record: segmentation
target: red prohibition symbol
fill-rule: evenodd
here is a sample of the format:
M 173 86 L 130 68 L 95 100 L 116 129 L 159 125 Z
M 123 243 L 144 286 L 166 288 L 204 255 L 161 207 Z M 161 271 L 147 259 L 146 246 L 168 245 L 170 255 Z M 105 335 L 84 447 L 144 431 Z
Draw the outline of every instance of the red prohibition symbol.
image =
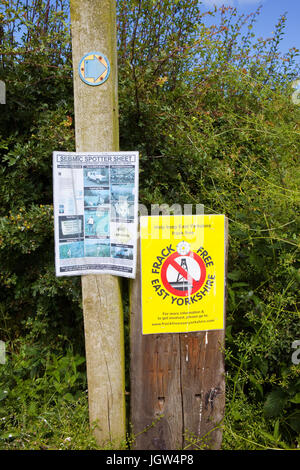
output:
M 191 251 L 186 255 L 180 255 L 176 252 L 172 253 L 164 262 L 161 269 L 161 277 L 163 284 L 167 291 L 174 295 L 182 297 L 193 295 L 199 290 L 204 283 L 206 276 L 206 267 L 204 262 L 198 254 Z

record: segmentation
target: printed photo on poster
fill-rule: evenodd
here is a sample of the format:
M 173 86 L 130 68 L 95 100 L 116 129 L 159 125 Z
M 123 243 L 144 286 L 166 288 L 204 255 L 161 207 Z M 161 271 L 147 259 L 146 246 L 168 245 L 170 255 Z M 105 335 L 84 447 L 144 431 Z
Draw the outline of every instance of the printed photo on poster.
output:
M 85 257 L 84 256 L 84 243 L 82 239 L 81 241 L 77 241 L 68 243 L 69 242 L 64 242 L 60 243 L 59 248 L 60 259 L 81 258 Z
M 109 185 L 109 167 L 101 167 L 91 166 L 93 167 L 84 168 L 83 172 L 84 178 L 84 187 L 95 187 Z
M 73 216 L 60 216 L 58 217 L 59 223 L 59 240 L 68 239 L 78 238 L 82 238 L 84 236 L 83 227 L 83 216 L 81 215 L 77 215 Z
M 96 207 L 108 204 L 110 203 L 110 193 L 109 188 L 103 188 L 95 189 L 85 188 L 84 193 L 84 207 Z
M 110 232 L 110 212 L 108 209 L 98 208 L 96 209 L 92 208 L 86 208 L 84 216 L 85 216 L 85 237 L 98 237 L 109 236 Z
M 68 276 L 90 274 L 105 273 L 134 278 L 136 271 L 137 228 L 138 204 L 138 179 L 139 157 L 138 152 L 80 152 L 53 152 L 53 189 L 54 211 L 55 245 L 55 267 L 57 276 Z
M 109 240 L 90 239 L 85 241 L 85 256 L 90 257 L 98 258 L 98 257 L 102 258 L 104 257 L 108 258 L 111 256 L 110 251 L 110 244 Z

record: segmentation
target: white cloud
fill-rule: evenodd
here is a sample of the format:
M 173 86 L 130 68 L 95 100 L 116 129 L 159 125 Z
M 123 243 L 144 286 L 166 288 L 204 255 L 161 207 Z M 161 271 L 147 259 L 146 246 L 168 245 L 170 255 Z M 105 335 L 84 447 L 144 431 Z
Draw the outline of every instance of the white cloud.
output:
M 240 5 L 252 4 L 256 4 L 260 3 L 260 4 L 264 2 L 264 0 L 237 0 L 236 3 Z
M 261 4 L 266 0 L 201 0 L 203 4 L 207 6 L 207 7 L 211 7 L 215 6 L 219 7 L 223 5 L 228 6 L 237 6 L 235 7 L 242 6 L 253 5 L 257 4 Z
M 233 6 L 233 0 L 201 0 L 203 4 L 207 6 L 208 7 L 213 7 L 215 6 L 219 7 L 223 5 L 228 6 Z

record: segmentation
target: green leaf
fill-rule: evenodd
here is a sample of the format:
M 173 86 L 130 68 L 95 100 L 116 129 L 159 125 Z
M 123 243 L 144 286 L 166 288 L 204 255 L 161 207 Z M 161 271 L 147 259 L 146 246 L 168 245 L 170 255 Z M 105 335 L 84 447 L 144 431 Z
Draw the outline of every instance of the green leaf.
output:
M 0 401 L 5 400 L 3 399 L 7 398 L 8 394 L 8 391 L 6 390 L 0 390 Z
M 63 398 L 65 398 L 63 399 L 70 402 L 74 401 L 74 398 L 72 394 L 70 393 L 66 393 Z
M 264 396 L 263 389 L 262 385 L 260 384 L 254 376 L 250 374 L 249 377 L 249 378 L 251 382 L 260 393 L 261 397 L 263 397 Z
M 0 435 L 0 439 L 7 440 L 12 440 L 19 436 L 19 434 L 15 432 L 6 432 Z
M 300 433 L 300 411 L 296 411 L 296 412 L 292 414 L 287 418 L 287 422 L 288 424 L 295 432 Z
M 237 282 L 235 283 L 234 283 L 230 286 L 233 288 L 238 287 L 249 286 L 249 284 L 245 282 Z
M 278 418 L 275 423 L 274 430 L 273 434 L 276 441 L 278 441 L 280 439 L 279 428 L 280 421 Z
M 282 412 L 288 400 L 288 396 L 286 392 L 282 390 L 278 389 L 279 390 L 274 390 L 268 394 L 266 401 L 264 405 L 264 412 L 265 416 L 270 417 L 275 417 L 279 416 Z
M 288 400 L 292 403 L 299 404 L 300 404 L 300 392 L 299 392 L 292 398 Z
M 240 270 L 235 270 L 233 271 L 228 273 L 228 275 L 227 275 L 229 279 L 234 280 L 239 280 L 241 278 L 241 274 L 242 274 Z

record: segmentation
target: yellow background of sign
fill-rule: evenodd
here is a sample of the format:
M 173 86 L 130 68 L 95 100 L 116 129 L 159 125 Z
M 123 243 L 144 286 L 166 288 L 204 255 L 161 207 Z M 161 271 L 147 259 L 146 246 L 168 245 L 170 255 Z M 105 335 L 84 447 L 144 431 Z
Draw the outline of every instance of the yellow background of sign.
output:
M 224 320 L 225 270 L 225 215 L 175 215 L 173 216 L 141 216 L 140 221 L 141 243 L 142 328 L 144 334 L 175 333 L 224 329 Z M 202 286 L 199 290 L 189 297 L 177 296 L 166 289 L 161 278 L 161 269 L 165 261 L 170 255 L 167 247 L 171 247 L 176 253 L 178 242 L 186 241 L 190 246 L 191 251 L 196 252 L 202 247 L 207 251 L 208 255 L 201 256 L 201 252 L 198 253 L 202 259 L 206 257 L 206 277 Z M 205 286 L 209 276 L 213 281 L 208 283 L 208 287 Z M 202 290 L 204 293 L 200 299 Z

